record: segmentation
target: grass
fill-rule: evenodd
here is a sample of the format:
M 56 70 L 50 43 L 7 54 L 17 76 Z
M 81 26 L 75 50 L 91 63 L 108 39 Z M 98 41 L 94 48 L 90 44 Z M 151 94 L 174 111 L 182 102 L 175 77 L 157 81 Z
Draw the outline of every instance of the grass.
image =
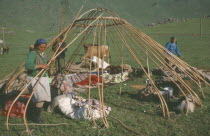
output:
M 173 113 L 170 121 L 162 117 L 160 110 L 157 106 L 160 104 L 157 98 L 149 99 L 140 99 L 136 90 L 129 87 L 133 84 L 143 84 L 145 77 L 144 77 L 131 81 L 127 81 L 123 83 L 122 94 L 119 95 L 120 84 L 119 84 L 105 88 L 105 103 L 112 107 L 111 115 L 119 119 L 128 126 L 145 135 L 174 136 L 205 136 L 210 135 L 210 122 L 209 124 L 210 116 L 210 102 L 209 104 L 210 95 L 209 88 L 205 88 L 204 90 L 206 94 L 206 99 L 203 99 L 204 105 L 203 107 L 197 107 L 194 113 L 189 114 L 187 117 L 183 114 L 176 116 Z M 197 67 L 209 67 L 210 57 L 209 59 L 210 25 L 210 19 L 203 20 L 203 36 L 201 37 L 195 34 L 199 34 L 199 19 L 192 19 L 187 22 L 181 23 L 176 23 L 161 25 L 151 28 L 145 28 L 141 30 L 163 45 L 167 42 L 172 35 L 177 36 L 180 50 L 184 57 L 183 59 L 190 64 Z M 46 126 L 30 126 L 34 135 L 47 136 L 61 135 L 66 136 L 72 135 L 79 136 L 95 136 L 99 135 L 108 136 L 119 136 L 136 135 L 125 129 L 118 123 L 114 120 L 108 117 L 108 121 L 110 125 L 110 129 L 105 129 L 99 119 L 97 122 L 99 126 L 99 129 L 93 128 L 92 121 L 75 120 L 67 119 L 61 114 L 56 113 L 54 114 L 44 112 L 42 113 L 45 123 L 68 123 L 68 125 L 52 127 Z M 11 53 L 7 56 L 0 56 L 0 62 L 1 60 L 0 69 L 1 69 L 0 78 L 2 78 L 12 70 L 25 59 L 25 57 L 28 51 L 28 45 L 32 44 L 39 37 L 43 37 L 49 40 L 56 33 L 44 33 L 20 31 L 12 28 L 10 29 L 16 33 L 14 34 L 7 34 L 8 39 L 7 40 L 11 45 Z M 8 132 L 4 126 L 5 118 L 0 116 L 0 136 L 12 136 L 21 135 L 25 129 L 24 126 L 12 126 Z M 16 118 L 12 118 L 10 123 L 23 123 L 22 119 Z M 97 91 L 92 89 L 92 98 L 97 98 Z M 177 113 L 175 106 L 171 106 L 170 110 Z M 130 55 L 127 60 L 131 60 Z M 72 48 L 67 51 L 71 52 Z M 86 94 L 82 94 L 85 98 Z

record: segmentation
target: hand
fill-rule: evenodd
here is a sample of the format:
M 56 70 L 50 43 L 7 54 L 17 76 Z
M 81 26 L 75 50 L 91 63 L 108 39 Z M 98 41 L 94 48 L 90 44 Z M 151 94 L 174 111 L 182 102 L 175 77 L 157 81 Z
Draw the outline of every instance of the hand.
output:
M 50 69 L 48 68 L 50 67 L 46 64 L 42 64 L 42 68 L 46 70 Z
M 41 69 L 39 68 L 47 70 L 49 69 L 49 66 L 46 64 L 41 64 L 39 65 L 38 66 L 37 64 L 36 69 Z

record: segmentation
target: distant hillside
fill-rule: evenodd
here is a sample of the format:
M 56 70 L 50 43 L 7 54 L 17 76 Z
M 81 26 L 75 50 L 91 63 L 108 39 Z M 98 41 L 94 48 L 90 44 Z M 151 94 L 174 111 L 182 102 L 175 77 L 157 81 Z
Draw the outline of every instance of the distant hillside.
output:
M 80 7 L 83 5 L 85 6 L 83 11 L 93 8 L 100 7 L 109 9 L 115 12 L 121 16 L 121 17 L 126 19 L 133 24 L 140 26 L 149 23 L 155 22 L 162 19 L 171 17 L 174 18 L 190 18 L 199 17 L 205 15 L 210 15 L 210 0 L 0 0 L 0 27 L 13 27 L 21 29 L 39 31 L 57 31 L 58 29 L 59 20 L 61 13 L 63 7 L 65 10 L 65 23 L 66 25 L 70 23 Z

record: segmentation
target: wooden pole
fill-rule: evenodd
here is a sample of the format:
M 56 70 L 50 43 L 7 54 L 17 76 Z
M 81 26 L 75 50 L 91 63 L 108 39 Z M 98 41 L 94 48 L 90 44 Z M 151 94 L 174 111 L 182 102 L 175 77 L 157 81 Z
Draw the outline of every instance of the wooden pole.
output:
M 11 105 L 9 110 L 7 116 L 6 122 L 7 130 L 9 130 L 9 118 L 11 110 L 14 104 L 23 92 L 30 84 L 32 81 L 33 80 L 40 75 L 41 75 L 39 79 L 42 77 L 45 71 L 46 70 L 42 69 L 27 85 L 16 98 L 13 102 L 12 105 Z M 56 54 L 55 52 L 53 56 L 48 63 L 49 66 L 50 64 L 52 61 L 52 60 L 56 59 L 59 54 L 60 56 L 60 53 L 71 45 L 78 37 L 82 34 L 94 23 L 102 16 L 102 13 L 99 17 L 98 15 L 98 18 L 93 21 L 90 25 L 79 34 L 64 48 Z M 24 113 L 24 123 L 26 127 L 26 131 L 29 131 L 26 119 L 26 113 Z M 28 105 L 30 100 L 27 101 L 29 102 L 27 102 L 25 110 L 27 110 Z M 29 99 L 31 99 L 32 95 L 31 95 Z M 36 82 L 39 83 L 39 80 Z M 33 89 L 32 94 L 34 91 Z
M 149 53 L 148 55 L 148 50 L 146 50 L 147 60 L 146 59 L 147 65 L 147 70 L 148 68 L 147 72 L 148 70 L 148 74 L 150 77 L 150 72 L 149 61 L 148 57 Z

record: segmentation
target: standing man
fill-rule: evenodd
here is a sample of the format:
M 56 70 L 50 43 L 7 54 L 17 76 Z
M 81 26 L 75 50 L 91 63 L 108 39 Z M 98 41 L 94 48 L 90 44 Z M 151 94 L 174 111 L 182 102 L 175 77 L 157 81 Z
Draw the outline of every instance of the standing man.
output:
M 68 50 L 66 49 L 62 52 L 61 53 L 56 59 L 56 68 L 58 73 L 62 72 L 62 69 L 65 65 L 65 52 Z M 65 38 L 63 37 L 65 36 L 61 35 L 56 43 L 52 46 L 52 49 L 55 53 L 58 48 L 59 48 L 58 52 L 59 52 L 65 48 L 66 47 L 66 43 L 64 41 L 62 44 L 63 39 Z

